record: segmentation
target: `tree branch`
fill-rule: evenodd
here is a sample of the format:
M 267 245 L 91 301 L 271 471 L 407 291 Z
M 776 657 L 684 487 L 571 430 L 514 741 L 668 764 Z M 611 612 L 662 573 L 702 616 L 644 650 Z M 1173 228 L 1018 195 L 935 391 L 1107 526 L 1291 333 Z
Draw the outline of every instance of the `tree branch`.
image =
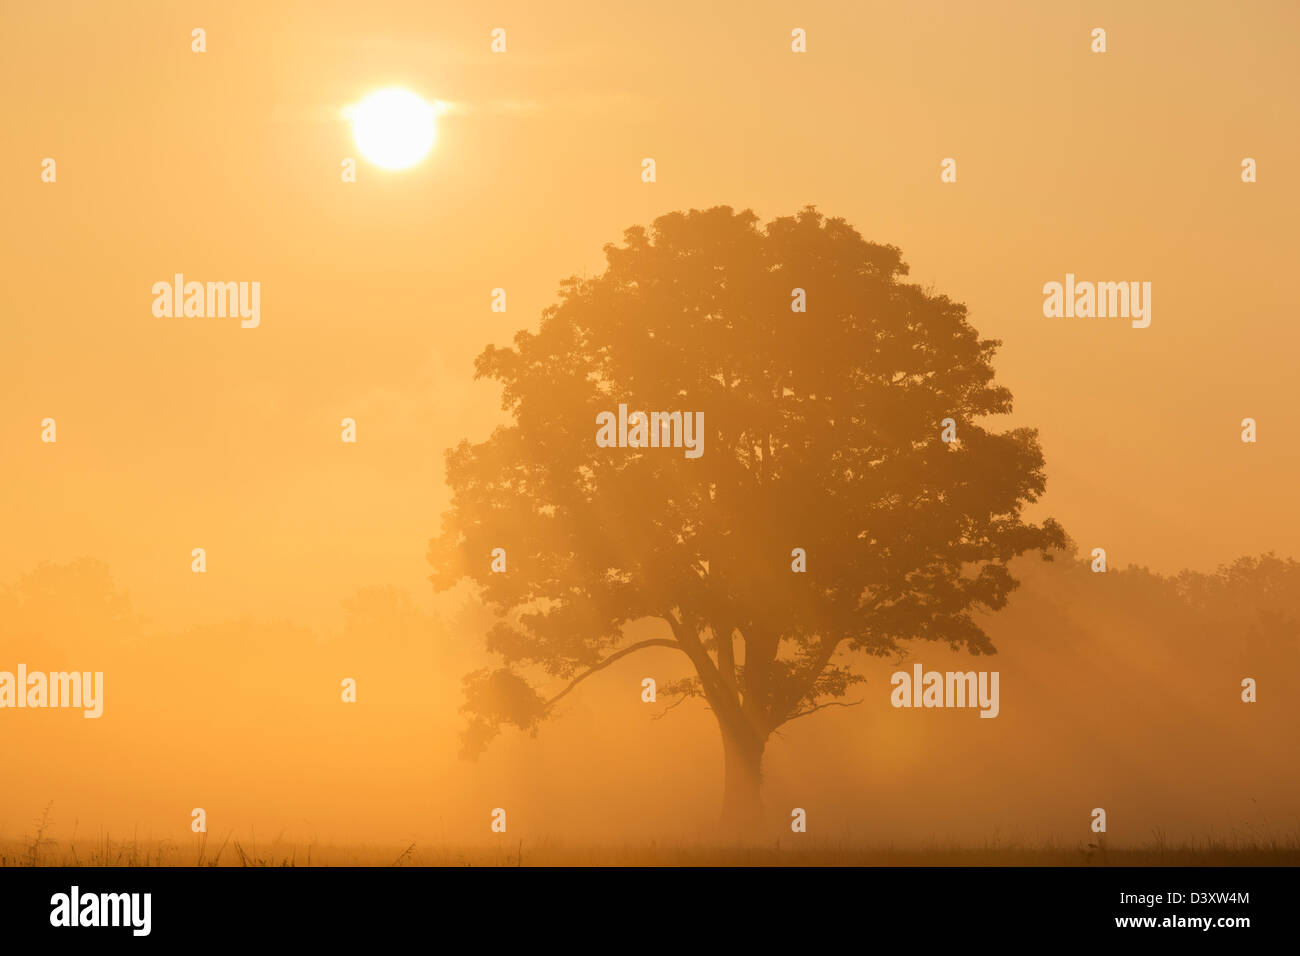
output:
M 739 692 L 736 676 L 735 656 L 733 640 L 734 628 L 726 625 L 718 626 L 713 626 L 718 658 L 718 667 L 724 683 L 734 692 Z
M 782 702 L 782 711 L 795 705 L 812 691 L 818 678 L 826 668 L 843 639 L 826 635 L 822 639 L 816 656 L 811 663 L 799 676 L 791 678 L 792 687 L 790 695 Z
M 637 651 L 654 646 L 661 646 L 679 649 L 683 649 L 681 644 L 676 641 L 662 638 L 658 638 L 637 642 L 612 654 L 598 662 L 572 680 L 561 692 L 545 703 L 544 708 L 548 711 L 561 699 L 573 690 L 576 685 L 596 672 L 603 669 L 619 659 Z
M 761 721 L 753 720 L 745 713 L 737 692 L 726 685 L 717 666 L 703 646 L 698 635 L 684 622 L 679 622 L 669 611 L 663 617 L 670 625 L 682 648 L 695 666 L 705 700 L 721 722 L 735 734 L 756 734 L 763 731 Z
M 703 688 L 707 697 L 710 692 L 721 692 L 726 690 L 716 665 L 699 640 L 698 635 L 692 632 L 685 620 L 679 621 L 670 611 L 661 616 L 669 625 L 677 639 L 677 643 L 690 658 L 695 666 Z
M 683 694 L 673 701 L 660 713 L 651 715 L 651 719 L 656 720 L 661 719 L 678 706 L 685 702 L 692 695 Z
M 834 706 L 849 707 L 856 706 L 864 702 L 863 699 L 851 702 L 831 701 L 816 705 L 803 711 L 797 712 L 788 717 L 785 722 L 791 721 L 800 717 L 806 716 L 824 708 Z

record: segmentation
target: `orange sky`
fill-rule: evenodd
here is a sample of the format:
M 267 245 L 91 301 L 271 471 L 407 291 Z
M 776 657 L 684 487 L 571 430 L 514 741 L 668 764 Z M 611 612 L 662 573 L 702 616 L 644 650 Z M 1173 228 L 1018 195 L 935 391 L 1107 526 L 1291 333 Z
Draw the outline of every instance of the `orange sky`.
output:
M 537 321 L 564 276 L 602 269 L 601 246 L 664 211 L 727 204 L 773 219 L 811 203 L 904 252 L 914 279 L 967 304 L 976 329 L 1005 343 L 994 365 L 1017 399 L 1015 421 L 1040 428 L 1049 487 L 1043 506 L 1083 547 L 1105 546 L 1113 565 L 1208 569 L 1246 553 L 1300 554 L 1300 446 L 1291 439 L 1300 294 L 1294 281 L 1300 138 L 1294 115 L 1300 8 L 1290 1 L 1197 9 L 1185 3 L 928 3 L 722 4 L 496 3 L 488 10 L 418 2 L 160 3 L 8 3 L 0 13 L 0 81 L 8 92 L 0 164 L 0 299 L 6 335 L 0 358 L 5 494 L 0 500 L 0 581 L 12 581 L 42 562 L 98 557 L 155 628 L 179 630 L 246 614 L 337 629 L 340 600 L 368 585 L 397 585 L 431 610 L 424 549 L 447 502 L 441 451 L 463 438 L 482 440 L 500 416 L 495 388 L 472 378 L 474 356 Z M 451 104 L 430 158 L 404 173 L 359 164 L 359 183 L 340 182 L 340 159 L 358 154 L 340 108 L 390 84 Z M 218 320 L 154 318 L 150 285 L 178 271 L 198 280 L 260 280 L 263 318 L 255 331 Z M 1151 328 L 1104 320 L 1043 318 L 1041 286 L 1064 276 L 1153 283 Z M 492 27 L 508 29 L 508 54 L 488 52 Z M 339 442 L 340 419 L 358 420 L 359 444 Z M 191 548 L 207 548 L 209 574 L 190 573 Z M 790 54 L 792 27 L 808 30 L 808 54 Z M 940 184 L 939 161 L 957 158 L 958 183 Z M 1258 159 L 1259 183 L 1239 181 L 1243 156 Z M 1092 27 L 1108 29 L 1108 53 L 1089 52 Z M 58 444 L 40 443 L 40 421 L 57 418 Z M 1259 421 L 1258 444 L 1239 441 L 1244 416 Z M 508 313 L 488 309 L 495 286 L 509 290 Z M 639 182 L 643 156 L 657 159 L 658 182 Z M 190 52 L 192 27 L 206 28 L 208 53 Z M 42 158 L 57 159 L 58 183 L 40 182 Z

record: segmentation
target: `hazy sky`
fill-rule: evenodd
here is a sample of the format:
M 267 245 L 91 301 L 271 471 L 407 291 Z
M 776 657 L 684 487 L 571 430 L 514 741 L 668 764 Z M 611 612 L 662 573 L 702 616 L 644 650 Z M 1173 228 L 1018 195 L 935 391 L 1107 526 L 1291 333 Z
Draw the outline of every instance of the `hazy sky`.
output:
M 398 585 L 429 607 L 425 547 L 447 502 L 441 452 L 464 437 L 481 441 L 501 415 L 494 385 L 472 381 L 474 356 L 537 322 L 563 277 L 602 269 L 602 245 L 665 211 L 727 204 L 772 219 L 811 204 L 902 250 L 913 279 L 966 304 L 977 330 L 1005 342 L 994 364 L 1017 400 L 1014 422 L 1040 428 L 1049 489 L 1038 515 L 1053 514 L 1083 547 L 1105 546 L 1113 565 L 1208 569 L 1246 553 L 1300 554 L 1300 445 L 1290 436 L 1297 395 L 1296 209 L 1300 207 L 1295 45 L 1300 8 L 1290 1 L 1196 8 L 1184 3 L 590 3 L 461 5 L 408 2 L 51 3 L 4 5 L 0 81 L 8 92 L 0 164 L 0 305 L 4 314 L 0 581 L 10 581 L 45 560 L 99 557 L 157 627 L 176 629 L 243 614 L 337 627 L 340 600 L 364 585 Z M 433 153 L 413 169 L 389 173 L 362 162 L 341 109 L 390 84 L 446 104 Z M 1070 272 L 1082 279 L 1152 282 L 1152 325 L 1139 331 L 1121 320 L 1043 318 L 1041 286 Z M 180 272 L 197 281 L 260 281 L 261 324 L 153 316 L 151 286 Z M 490 30 L 507 28 L 508 53 L 490 53 Z M 358 444 L 339 442 L 342 418 L 357 419 Z M 1258 420 L 1259 443 L 1241 443 L 1240 420 Z M 190 573 L 193 547 L 207 549 L 208 574 Z M 790 53 L 791 28 L 807 30 L 808 53 Z M 340 181 L 343 158 L 358 157 L 358 183 Z M 40 442 L 42 418 L 57 419 L 58 444 Z M 1258 183 L 1241 183 L 1241 158 L 1257 159 Z M 508 312 L 489 311 L 492 288 L 508 289 Z M 658 182 L 640 182 L 641 158 L 656 158 Z M 958 182 L 940 183 L 942 158 L 957 159 Z M 1104 26 L 1109 51 L 1091 53 L 1089 32 Z M 206 29 L 207 53 L 191 53 L 191 28 Z M 41 183 L 42 158 L 57 160 L 57 183 Z
M 3 154 L 6 348 L 0 351 L 7 484 L 0 576 L 87 552 L 104 558 L 165 621 L 231 608 L 309 614 L 357 583 L 421 584 L 424 545 L 445 502 L 440 451 L 462 437 L 482 438 L 497 414 L 495 390 L 470 378 L 476 352 L 536 323 L 563 276 L 602 268 L 601 246 L 662 211 L 727 203 L 772 218 L 811 203 L 902 249 L 915 279 L 968 304 L 976 328 L 1005 342 L 996 367 L 1017 398 L 1016 419 L 1040 427 L 1050 475 L 1045 505 L 1082 543 L 1106 545 L 1114 563 L 1206 567 L 1249 551 L 1300 553 L 1300 516 L 1287 506 L 1300 473 L 1300 453 L 1287 436 L 1295 392 L 1292 264 L 1300 135 L 1293 121 L 1295 5 L 1259 3 L 1197 15 L 1184 4 L 819 4 L 811 11 L 764 3 L 735 8 L 657 2 L 652 10 L 574 3 L 559 12 L 506 3 L 481 13 L 417 2 L 286 6 L 256 3 L 8 5 L 4 34 L 19 38 L 0 66 L 10 97 Z M 384 172 L 361 162 L 357 184 L 340 182 L 340 159 L 358 154 L 340 110 L 377 87 L 396 84 L 451 105 L 430 158 L 407 172 Z M 1065 275 L 1153 282 L 1153 324 L 1143 331 L 1109 320 L 1043 318 L 1041 285 Z M 150 285 L 179 271 L 194 279 L 261 281 L 262 326 L 152 316 Z M 187 555 L 206 546 L 213 573 L 196 583 Z M 57 447 L 37 441 L 44 416 L 58 419 Z M 342 417 L 358 419 L 358 445 L 338 441 Z M 508 53 L 489 53 L 491 27 L 507 28 Z M 1239 421 L 1257 418 L 1259 444 L 1240 443 Z M 1241 157 L 1257 158 L 1259 183 L 1240 182 Z M 1089 52 L 1089 30 L 1107 28 L 1108 53 Z M 790 53 L 791 27 L 808 30 L 808 53 Z M 958 183 L 939 183 L 939 161 L 957 159 Z M 191 27 L 207 29 L 208 53 L 190 52 Z M 57 159 L 57 184 L 39 181 L 41 158 Z M 508 289 L 508 313 L 488 310 L 495 286 Z M 658 182 L 640 182 L 642 157 L 657 159 Z

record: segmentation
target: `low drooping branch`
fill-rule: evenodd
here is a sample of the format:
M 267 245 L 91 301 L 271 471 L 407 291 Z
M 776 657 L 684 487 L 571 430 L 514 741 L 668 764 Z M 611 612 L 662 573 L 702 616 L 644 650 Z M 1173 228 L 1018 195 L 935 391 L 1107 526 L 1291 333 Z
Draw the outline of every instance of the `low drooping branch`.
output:
M 555 704 L 569 693 L 582 681 L 598 671 L 603 669 L 619 659 L 637 651 L 654 646 L 660 646 L 678 649 L 683 649 L 681 644 L 676 641 L 663 638 L 640 641 L 618 651 L 604 658 L 573 679 L 561 692 L 544 704 L 545 710 L 549 711 Z
M 850 702 L 830 701 L 819 704 L 801 711 L 796 712 L 787 717 L 785 723 L 801 717 L 809 715 L 819 710 L 833 706 L 849 707 L 856 706 L 864 702 L 860 700 Z
M 651 715 L 651 720 L 657 720 L 661 719 L 674 709 L 689 699 L 689 695 L 683 694 L 673 701 L 660 713 Z

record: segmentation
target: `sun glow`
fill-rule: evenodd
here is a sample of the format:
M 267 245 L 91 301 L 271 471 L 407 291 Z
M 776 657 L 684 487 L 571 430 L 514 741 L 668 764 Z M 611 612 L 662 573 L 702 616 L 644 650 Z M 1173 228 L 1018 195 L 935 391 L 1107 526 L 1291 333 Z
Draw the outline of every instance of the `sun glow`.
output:
M 372 93 L 359 103 L 346 109 L 343 113 L 351 120 L 354 140 L 365 158 L 379 167 L 395 170 L 408 168 L 423 159 L 431 149 L 436 135 L 436 108 L 412 92 L 399 88 L 389 88 Z

